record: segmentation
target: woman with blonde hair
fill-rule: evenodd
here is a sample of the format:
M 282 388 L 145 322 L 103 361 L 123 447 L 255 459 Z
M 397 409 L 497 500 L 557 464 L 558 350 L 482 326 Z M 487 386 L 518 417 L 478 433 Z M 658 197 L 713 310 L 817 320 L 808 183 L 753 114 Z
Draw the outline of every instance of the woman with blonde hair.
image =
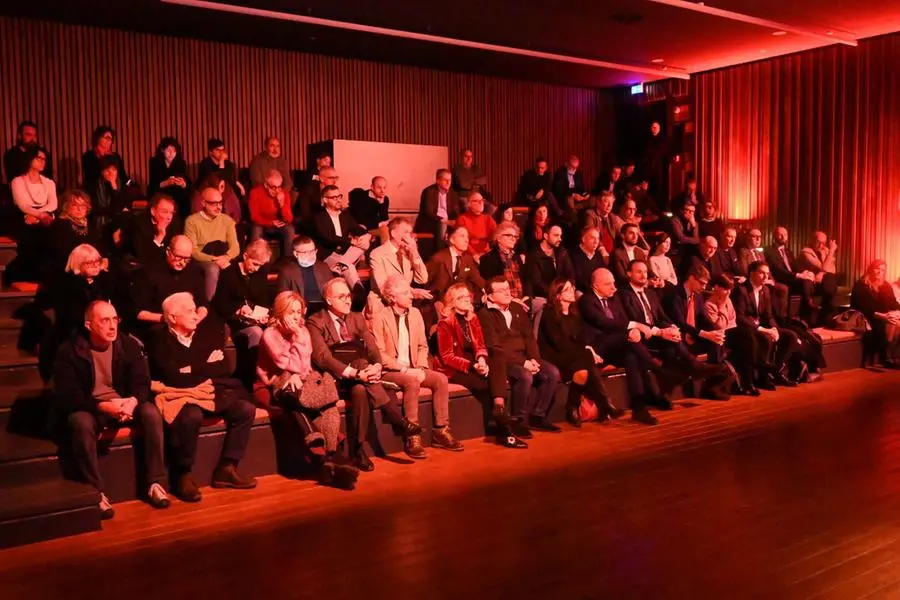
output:
M 894 295 L 892 285 L 886 281 L 887 266 L 884 260 L 875 260 L 868 267 L 864 276 L 853 285 L 851 296 L 851 308 L 858 310 L 865 316 L 872 328 L 872 337 L 875 349 L 885 367 L 893 369 L 900 368 L 900 363 L 897 356 L 898 345 L 900 345 L 900 305 Z
M 75 247 L 81 244 L 89 244 L 95 248 L 100 248 L 102 244 L 102 237 L 88 218 L 92 207 L 92 201 L 87 193 L 78 189 L 65 190 L 61 197 L 61 211 L 59 216 L 49 227 L 51 254 L 49 258 L 50 273 L 57 273 L 63 270 L 70 254 Z
M 315 371 L 311 363 L 312 344 L 309 332 L 305 325 L 306 302 L 296 291 L 285 291 L 278 294 L 274 302 L 269 325 L 262 334 L 257 363 L 257 383 L 255 387 L 255 398 L 272 412 L 293 416 L 305 435 L 304 443 L 307 449 L 324 446 L 324 456 L 309 451 L 309 458 L 316 468 L 321 483 L 347 489 L 353 489 L 359 472 L 337 456 L 340 428 L 340 410 L 345 402 L 339 398 L 334 379 L 330 375 Z
M 521 449 L 527 448 L 527 444 L 512 434 L 509 426 L 506 406 L 507 388 L 507 378 L 503 361 L 494 361 L 488 354 L 480 322 L 475 315 L 471 291 L 465 282 L 451 284 L 443 297 L 445 317 L 438 322 L 437 329 L 438 353 L 434 361 L 435 369 L 445 374 L 450 382 L 466 387 L 484 405 L 490 407 L 491 416 L 497 427 L 497 442 L 506 447 Z

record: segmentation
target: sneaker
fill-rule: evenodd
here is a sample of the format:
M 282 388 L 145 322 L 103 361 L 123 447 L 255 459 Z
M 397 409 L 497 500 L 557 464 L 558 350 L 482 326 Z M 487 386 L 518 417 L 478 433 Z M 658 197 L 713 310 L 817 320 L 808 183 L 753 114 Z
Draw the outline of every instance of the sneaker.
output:
M 153 483 L 149 488 L 147 494 L 147 502 L 153 507 L 159 509 L 164 509 L 170 507 L 170 501 L 167 492 L 160 483 Z
M 406 439 L 405 448 L 405 453 L 411 458 L 419 460 L 427 458 L 426 450 L 425 452 L 420 435 L 411 435 Z
M 107 496 L 103 493 L 101 493 L 100 501 L 98 505 L 100 512 L 100 516 L 102 520 L 113 519 L 115 512 Z
M 459 452 L 464 450 L 463 444 L 455 438 L 450 430 L 449 425 L 441 428 L 435 428 L 432 433 L 432 446 L 438 448 L 450 451 Z
M 214 488 L 251 489 L 257 487 L 257 482 L 255 478 L 241 476 L 234 465 L 230 464 L 218 467 L 213 474 L 211 483 L 210 485 Z

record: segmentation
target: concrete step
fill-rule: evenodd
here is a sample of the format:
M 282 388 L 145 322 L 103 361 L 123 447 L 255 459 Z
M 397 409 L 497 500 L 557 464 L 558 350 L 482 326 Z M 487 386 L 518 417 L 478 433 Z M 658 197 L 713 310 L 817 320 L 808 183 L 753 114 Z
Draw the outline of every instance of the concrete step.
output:
M 50 480 L 18 485 L 4 485 L 0 490 L 0 549 L 93 531 L 101 529 L 98 507 L 99 494 L 88 485 L 65 480 L 59 477 Z
M 25 292 L 8 290 L 0 291 L 0 318 L 11 318 L 14 313 L 22 307 L 30 303 L 34 297 L 34 292 Z

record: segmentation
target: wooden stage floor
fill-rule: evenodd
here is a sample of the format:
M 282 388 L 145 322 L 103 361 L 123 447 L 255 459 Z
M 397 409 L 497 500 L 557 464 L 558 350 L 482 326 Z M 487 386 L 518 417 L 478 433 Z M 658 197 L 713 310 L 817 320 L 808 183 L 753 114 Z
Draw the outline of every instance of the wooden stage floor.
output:
M 161 513 L 137 502 L 117 505 L 117 516 L 100 532 L 0 552 L 0 596 L 3 600 L 53 598 L 196 598 L 428 599 L 433 598 L 687 599 L 900 598 L 900 374 L 858 370 L 829 375 L 823 383 L 722 403 L 704 402 L 663 415 L 658 429 L 623 422 L 537 436 L 528 452 L 505 450 L 474 439 L 461 455 L 432 451 L 425 463 L 401 464 L 378 460 L 376 472 L 363 476 L 356 492 L 318 488 L 311 483 L 267 476 L 253 492 L 205 490 L 201 505 L 175 504 Z

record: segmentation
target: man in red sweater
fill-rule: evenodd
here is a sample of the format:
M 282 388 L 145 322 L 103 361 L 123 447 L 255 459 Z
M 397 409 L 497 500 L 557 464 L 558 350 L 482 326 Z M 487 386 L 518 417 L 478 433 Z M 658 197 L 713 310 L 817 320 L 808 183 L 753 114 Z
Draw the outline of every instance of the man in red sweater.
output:
M 473 192 L 469 195 L 467 211 L 458 217 L 455 225 L 465 227 L 469 233 L 469 249 L 475 257 L 479 257 L 490 250 L 490 242 L 493 238 L 496 227 L 496 223 L 492 217 L 484 214 L 484 199 L 480 192 Z
M 252 241 L 262 238 L 281 240 L 281 256 L 289 256 L 291 252 L 291 246 L 295 233 L 290 197 L 283 189 L 283 178 L 279 171 L 271 170 L 262 185 L 253 186 L 249 196 L 249 208 L 252 225 L 250 237 Z

